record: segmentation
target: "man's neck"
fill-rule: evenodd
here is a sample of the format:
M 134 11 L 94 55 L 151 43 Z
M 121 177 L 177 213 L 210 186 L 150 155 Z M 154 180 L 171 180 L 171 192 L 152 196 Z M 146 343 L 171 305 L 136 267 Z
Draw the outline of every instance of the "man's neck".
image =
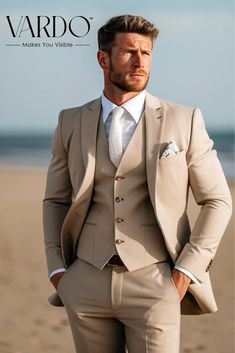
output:
M 108 93 L 106 89 L 104 89 L 104 95 L 112 102 L 118 106 L 133 98 L 139 94 L 141 92 L 126 92 L 122 91 L 113 93 L 109 91 Z

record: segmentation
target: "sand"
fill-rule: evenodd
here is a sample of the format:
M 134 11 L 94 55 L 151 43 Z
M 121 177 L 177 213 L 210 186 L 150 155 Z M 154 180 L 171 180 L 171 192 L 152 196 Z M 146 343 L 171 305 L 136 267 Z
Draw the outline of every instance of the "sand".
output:
M 47 273 L 43 245 L 41 213 L 41 207 L 45 184 L 46 171 L 42 169 L 0 169 L 1 200 L 0 205 L 0 215 L 1 219 L 0 226 L 0 353 L 74 353 L 73 343 L 64 308 L 56 308 L 49 305 L 46 298 L 54 290 L 47 278 Z M 181 353 L 233 353 L 234 291 L 234 285 L 233 241 L 234 225 L 231 221 L 225 234 L 211 270 L 211 274 L 219 311 L 212 315 L 195 316 L 182 318 L 182 336 Z M 190 208 L 190 215 L 193 220 L 198 211 L 192 202 Z

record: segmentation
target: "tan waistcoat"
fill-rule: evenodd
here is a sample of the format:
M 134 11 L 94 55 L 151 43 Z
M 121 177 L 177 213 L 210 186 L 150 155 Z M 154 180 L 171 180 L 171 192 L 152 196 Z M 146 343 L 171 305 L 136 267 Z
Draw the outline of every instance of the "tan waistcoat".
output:
M 117 168 L 112 163 L 109 158 L 108 143 L 105 134 L 104 125 L 102 119 L 100 119 L 98 131 L 96 158 L 96 164 L 94 186 L 92 198 L 88 212 L 79 240 L 77 255 L 84 260 L 101 269 L 102 269 L 113 254 L 117 252 L 129 271 L 138 269 L 159 261 L 163 261 L 167 259 L 168 255 L 162 235 L 155 218 L 153 208 L 150 200 L 147 183 L 146 172 L 145 149 L 145 118 L 143 114 Z

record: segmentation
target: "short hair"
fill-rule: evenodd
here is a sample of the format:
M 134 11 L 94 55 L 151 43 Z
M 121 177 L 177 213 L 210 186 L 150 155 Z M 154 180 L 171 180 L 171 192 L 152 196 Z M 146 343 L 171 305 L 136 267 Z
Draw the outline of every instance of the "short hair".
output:
M 99 49 L 109 52 L 111 52 L 117 33 L 136 33 L 141 34 L 147 36 L 151 38 L 152 42 L 156 39 L 159 33 L 159 29 L 152 23 L 147 20 L 141 16 L 133 16 L 128 14 L 124 15 L 113 17 L 106 22 L 98 31 L 98 45 Z

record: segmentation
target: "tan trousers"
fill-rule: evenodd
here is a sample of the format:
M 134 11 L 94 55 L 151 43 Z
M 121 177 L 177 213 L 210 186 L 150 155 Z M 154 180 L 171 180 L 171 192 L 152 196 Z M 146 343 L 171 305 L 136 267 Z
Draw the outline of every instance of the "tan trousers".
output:
M 76 260 L 64 275 L 58 286 L 58 293 L 62 300 L 67 312 L 73 335 L 77 353 L 126 353 L 125 344 L 129 353 L 179 353 L 180 319 L 180 298 L 172 280 L 170 266 L 168 262 L 157 263 L 129 273 L 125 267 L 112 267 L 106 266 L 102 271 L 80 259 Z

